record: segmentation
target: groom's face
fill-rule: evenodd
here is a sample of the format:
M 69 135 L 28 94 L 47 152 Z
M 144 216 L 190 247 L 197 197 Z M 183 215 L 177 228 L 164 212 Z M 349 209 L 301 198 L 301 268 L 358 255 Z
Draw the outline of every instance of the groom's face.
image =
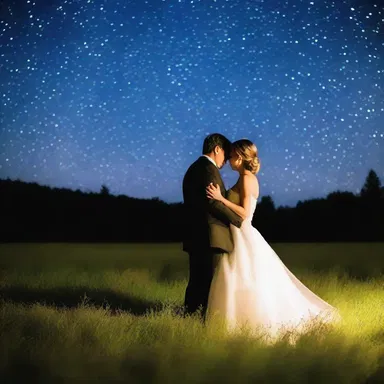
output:
M 220 169 L 224 166 L 226 162 L 226 158 L 224 149 L 218 146 L 215 149 L 215 161 L 219 169 Z

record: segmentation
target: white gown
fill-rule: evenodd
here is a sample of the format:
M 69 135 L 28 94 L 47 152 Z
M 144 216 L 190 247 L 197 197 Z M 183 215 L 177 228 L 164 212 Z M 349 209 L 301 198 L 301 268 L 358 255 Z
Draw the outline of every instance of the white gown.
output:
M 234 243 L 234 252 L 221 258 L 214 274 L 209 295 L 207 313 L 208 322 L 218 315 L 225 323 L 229 331 L 247 326 L 251 331 L 262 329 L 267 336 L 274 338 L 282 331 L 292 329 L 298 331 L 308 329 L 308 321 L 313 319 L 329 322 L 339 320 L 340 317 L 337 310 L 312 292 L 291 273 L 257 229 L 252 226 L 251 222 L 257 203 L 257 199 L 251 196 L 251 214 L 242 224 L 241 228 L 230 225 Z M 240 204 L 240 196 L 235 190 L 228 190 L 228 199 L 236 204 Z

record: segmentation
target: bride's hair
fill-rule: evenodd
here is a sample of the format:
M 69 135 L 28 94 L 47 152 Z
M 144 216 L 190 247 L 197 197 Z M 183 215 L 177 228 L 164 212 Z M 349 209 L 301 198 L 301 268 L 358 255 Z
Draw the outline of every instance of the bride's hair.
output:
M 260 161 L 258 155 L 258 151 L 256 145 L 247 139 L 242 139 L 232 143 L 232 149 L 243 159 L 244 168 L 248 170 L 254 174 L 258 173 L 260 169 Z

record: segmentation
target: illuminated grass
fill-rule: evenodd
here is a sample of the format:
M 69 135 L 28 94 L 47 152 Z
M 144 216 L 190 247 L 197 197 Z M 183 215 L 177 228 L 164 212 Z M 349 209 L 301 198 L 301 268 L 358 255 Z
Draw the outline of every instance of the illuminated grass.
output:
M 291 270 L 307 285 L 324 299 L 340 309 L 343 320 L 341 324 L 329 328 L 317 327 L 299 339 L 294 348 L 284 339 L 272 346 L 247 335 L 246 331 L 236 336 L 229 336 L 221 328 L 205 327 L 195 318 L 183 318 L 176 313 L 183 302 L 187 272 L 187 258 L 178 244 L 159 245 L 93 244 L 2 244 L 0 248 L 0 290 L 2 298 L 0 305 L 0 376 L 3 382 L 26 381 L 71 383 L 75 380 L 85 379 L 91 382 L 174 382 L 193 383 L 224 382 L 347 383 L 380 382 L 384 380 L 384 278 L 382 273 L 384 265 L 384 244 L 277 244 L 272 246 Z

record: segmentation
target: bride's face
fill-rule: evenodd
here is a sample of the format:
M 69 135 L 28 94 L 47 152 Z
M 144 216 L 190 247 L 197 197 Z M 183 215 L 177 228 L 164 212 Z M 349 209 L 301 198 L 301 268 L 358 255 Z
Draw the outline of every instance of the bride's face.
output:
M 236 151 L 232 150 L 230 154 L 229 162 L 232 169 L 233 170 L 237 171 L 241 167 L 242 159 L 241 157 Z

